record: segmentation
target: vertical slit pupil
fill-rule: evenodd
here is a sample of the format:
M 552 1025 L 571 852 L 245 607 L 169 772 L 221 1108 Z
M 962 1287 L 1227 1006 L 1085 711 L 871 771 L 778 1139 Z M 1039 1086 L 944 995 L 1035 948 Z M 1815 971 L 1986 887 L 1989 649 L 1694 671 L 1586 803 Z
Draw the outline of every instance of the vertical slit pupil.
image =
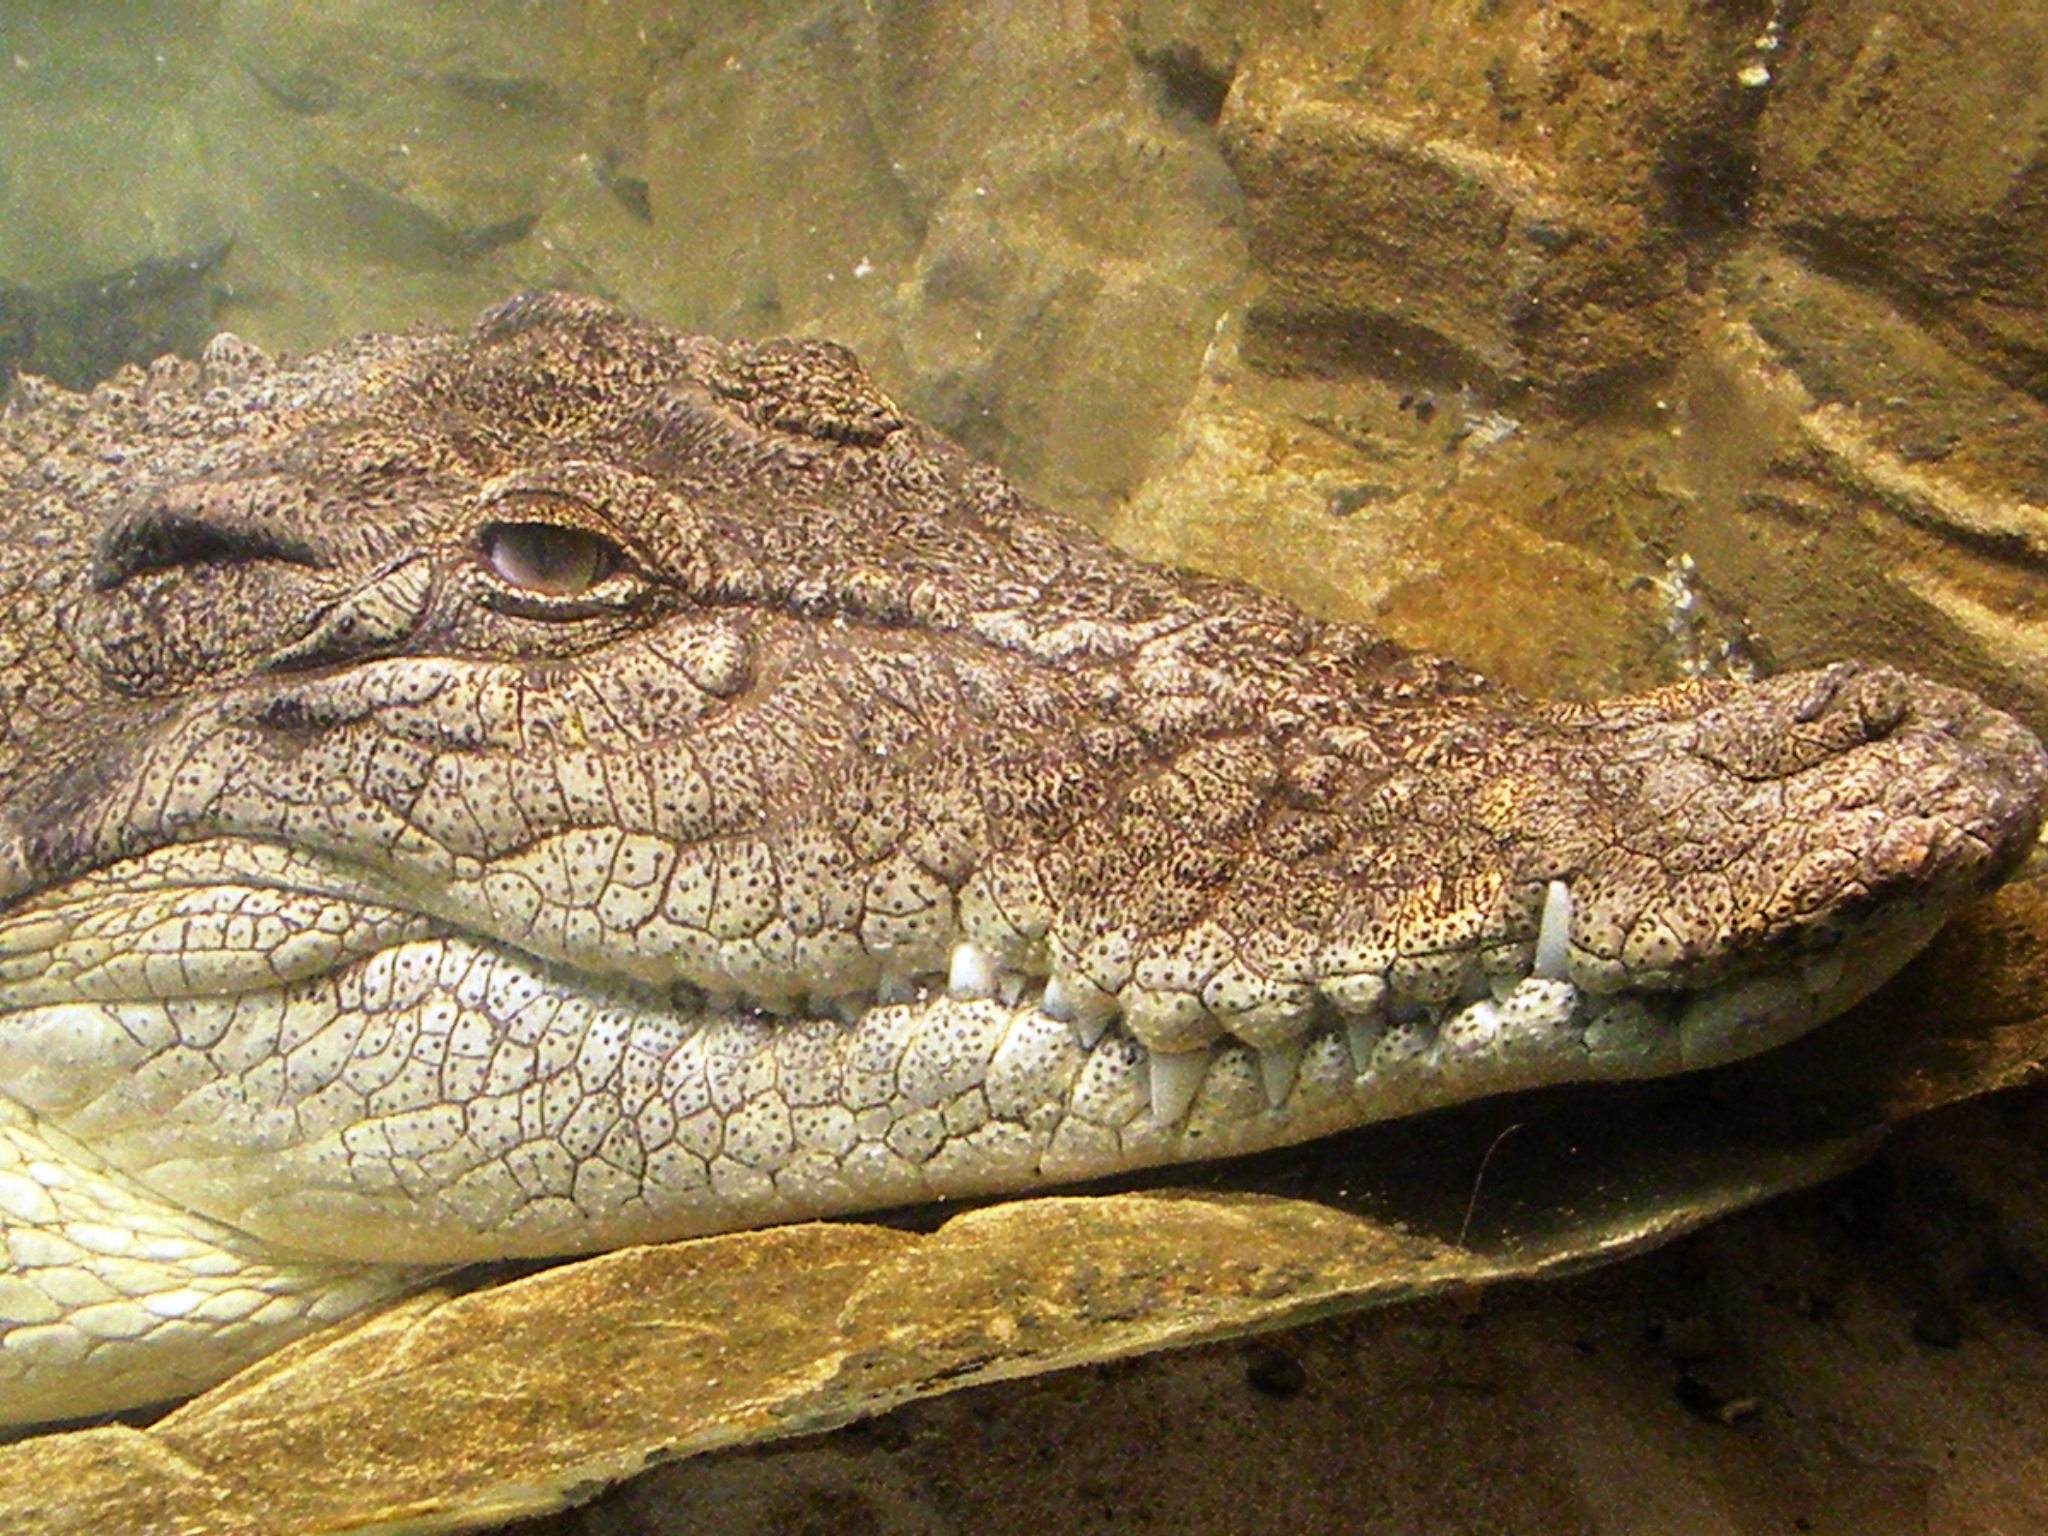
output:
M 483 552 L 492 571 L 507 584 L 545 596 L 576 596 L 588 591 L 616 569 L 619 554 L 608 541 L 586 530 L 553 523 L 525 522 L 492 524 L 483 531 Z

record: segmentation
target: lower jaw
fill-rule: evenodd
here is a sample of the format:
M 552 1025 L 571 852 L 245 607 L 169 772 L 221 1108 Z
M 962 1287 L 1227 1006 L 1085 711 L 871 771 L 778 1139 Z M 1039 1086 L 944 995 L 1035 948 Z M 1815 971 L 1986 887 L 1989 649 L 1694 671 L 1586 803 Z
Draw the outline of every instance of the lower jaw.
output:
M 1263 1149 L 1502 1092 L 1562 1083 L 1665 1075 L 1752 1054 L 1807 1031 L 1891 975 L 1947 915 L 1931 907 L 1900 913 L 1827 955 L 1698 992 L 1591 995 L 1560 981 L 1519 983 L 1500 997 L 1365 1022 L 1323 1015 L 1297 1044 L 1265 1052 L 1228 1039 L 1194 1052 L 1152 1053 L 1115 1021 L 1086 1030 L 1048 1015 L 1033 984 L 1007 1001 L 929 994 L 842 1019 L 683 1011 L 645 992 L 613 991 L 489 942 L 444 934 L 414 938 L 285 987 L 226 998 L 43 1004 L 0 1016 L 0 1076 L 17 1098 L 166 1201 L 303 1255 L 387 1263 L 443 1263 L 555 1254 L 1048 1185 Z M 109 1068 L 89 1094 L 59 1082 L 43 1094 L 35 1065 L 54 1039 Z M 139 1061 L 120 1059 L 142 1037 L 174 1041 Z

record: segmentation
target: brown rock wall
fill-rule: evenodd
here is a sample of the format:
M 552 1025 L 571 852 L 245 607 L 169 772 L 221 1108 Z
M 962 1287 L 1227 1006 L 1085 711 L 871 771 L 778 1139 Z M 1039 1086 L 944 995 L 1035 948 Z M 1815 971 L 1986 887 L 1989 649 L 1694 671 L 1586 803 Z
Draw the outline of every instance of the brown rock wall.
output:
M 2048 8 L 2034 0 L 1988 5 L 1966 0 L 1924 0 L 1908 5 L 1872 0 L 1826 0 L 1805 10 L 1759 133 L 1761 225 L 1832 271 L 1889 289 L 1922 308 L 1939 331 L 2034 395 L 2048 389 Z
M 1254 257 L 1266 282 L 1252 309 L 1253 330 L 1274 332 L 1275 353 L 1350 354 L 1364 368 L 1406 370 L 1575 405 L 1667 365 L 1681 334 L 1690 243 L 1739 220 L 1748 194 L 1747 144 L 1758 101 L 1742 77 L 1761 24 L 1738 7 L 1665 4 L 1597 6 L 1501 5 L 1476 16 L 1433 5 L 1332 7 L 1319 31 L 1272 44 L 1243 63 L 1223 124 L 1225 145 L 1248 192 Z

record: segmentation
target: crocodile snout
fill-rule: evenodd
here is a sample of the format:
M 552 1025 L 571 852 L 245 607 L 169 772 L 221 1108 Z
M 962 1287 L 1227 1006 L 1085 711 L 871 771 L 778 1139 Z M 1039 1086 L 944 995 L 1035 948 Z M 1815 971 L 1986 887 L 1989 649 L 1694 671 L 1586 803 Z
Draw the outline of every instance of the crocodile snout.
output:
M 1696 987 L 1715 983 L 1740 969 L 1823 950 L 1896 903 L 1918 914 L 1947 911 L 2005 878 L 2026 857 L 2039 834 L 2048 755 L 2031 730 L 1972 696 L 1883 666 L 1844 663 L 1742 687 L 1686 721 L 1647 725 L 1630 750 L 1641 764 L 1642 789 L 1575 881 L 1574 976 L 1595 989 Z

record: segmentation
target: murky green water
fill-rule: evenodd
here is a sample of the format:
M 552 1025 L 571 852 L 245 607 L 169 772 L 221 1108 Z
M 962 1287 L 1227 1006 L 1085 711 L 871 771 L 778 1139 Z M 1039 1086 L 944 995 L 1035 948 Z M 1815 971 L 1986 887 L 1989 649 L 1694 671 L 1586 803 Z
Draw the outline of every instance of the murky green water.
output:
M 1546 693 L 1592 694 L 1692 675 L 1867 654 L 1965 683 L 2048 725 L 2048 261 L 2048 25 L 2029 7 L 1578 5 L 1072 3 L 428 4 L 405 0 L 234 0 L 192 5 L 7 1 L 0 11 L 0 371 L 44 373 L 75 389 L 228 328 L 269 349 L 305 351 L 361 330 L 458 326 L 510 292 L 551 285 L 593 290 L 661 321 L 733 336 L 796 332 L 848 341 L 900 400 L 1049 500 L 1145 553 L 1239 576 Z M 1779 1144 L 1697 1153 L 1675 1145 L 1669 1162 L 1739 1165 L 1712 1187 L 1805 1177 Z M 1816 1167 L 1844 1155 L 1840 1136 L 1814 1135 Z

